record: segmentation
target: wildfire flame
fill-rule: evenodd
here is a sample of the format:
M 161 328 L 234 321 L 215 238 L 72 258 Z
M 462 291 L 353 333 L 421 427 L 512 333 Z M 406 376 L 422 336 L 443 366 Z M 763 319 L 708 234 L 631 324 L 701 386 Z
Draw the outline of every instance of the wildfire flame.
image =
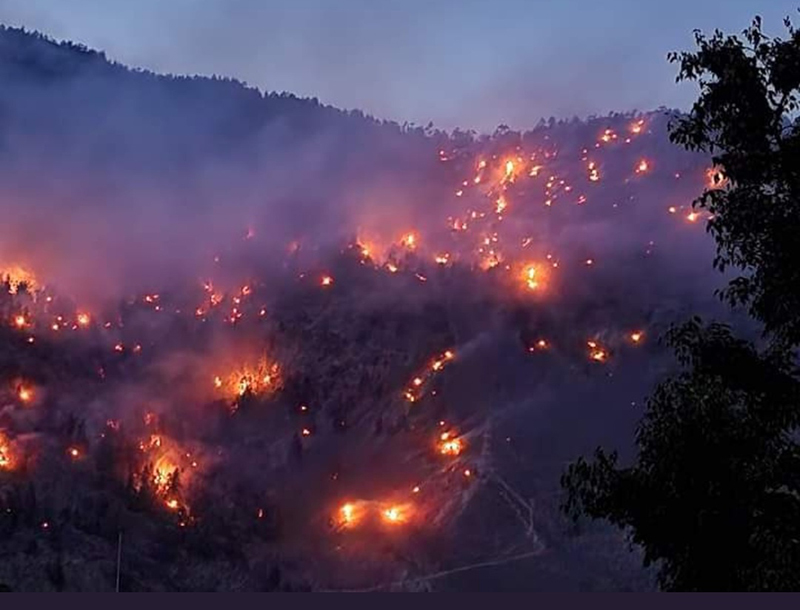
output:
M 35 275 L 30 271 L 18 265 L 11 265 L 7 266 L 0 266 L 0 281 L 5 281 L 8 285 L 8 292 L 11 294 L 17 294 L 21 285 L 25 285 L 29 291 L 37 291 L 39 288 Z
M 9 440 L 1 430 L 0 433 L 0 470 L 10 470 L 13 466 L 13 458 Z
M 535 290 L 540 286 L 536 278 L 536 267 L 533 265 L 527 265 L 524 270 L 524 278 L 526 286 L 530 290 Z
M 417 244 L 417 236 L 412 232 L 403 236 L 401 240 L 402 245 L 411 250 L 415 249 Z
M 604 362 L 608 359 L 608 354 L 606 350 L 598 345 L 598 343 L 594 341 L 588 341 L 587 344 L 590 349 L 589 356 L 593 361 L 600 362 Z
M 728 179 L 724 174 L 721 168 L 716 167 L 712 167 L 706 170 L 706 188 L 710 190 L 715 190 L 725 188 L 728 183 Z
M 19 400 L 24 403 L 28 403 L 32 401 L 34 397 L 34 391 L 32 387 L 22 384 L 18 388 L 17 393 Z
M 408 521 L 411 515 L 411 506 L 407 504 L 403 505 L 389 505 L 382 509 L 381 515 L 384 522 L 391 525 L 397 525 L 402 524 Z
M 280 368 L 278 364 L 269 362 L 266 358 L 262 358 L 256 365 L 243 367 L 232 372 L 226 376 L 217 375 L 213 377 L 213 384 L 216 389 L 233 398 L 239 398 L 249 393 L 255 395 L 264 395 L 278 389 L 280 378 Z
M 457 456 L 463 451 L 464 445 L 463 441 L 459 438 L 453 438 L 451 433 L 445 432 L 440 435 L 439 440 L 439 451 L 442 455 Z

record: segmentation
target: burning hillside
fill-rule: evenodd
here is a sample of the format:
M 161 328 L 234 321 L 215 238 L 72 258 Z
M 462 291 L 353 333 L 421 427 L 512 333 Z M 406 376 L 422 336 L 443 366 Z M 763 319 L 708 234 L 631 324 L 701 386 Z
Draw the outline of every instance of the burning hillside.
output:
M 119 541 L 124 589 L 447 588 L 449 575 L 476 565 L 523 561 L 542 588 L 573 586 L 563 573 L 598 574 L 626 586 L 649 586 L 633 561 L 608 559 L 625 544 L 603 530 L 571 540 L 556 512 L 560 462 L 603 441 L 625 443 L 640 401 L 664 364 L 655 338 L 688 307 L 715 307 L 706 300 L 710 246 L 690 202 L 704 187 L 725 188 L 705 159 L 678 152 L 667 145 L 665 113 L 619 115 L 479 138 L 402 129 L 293 99 L 266 97 L 230 83 L 180 81 L 142 73 L 121 85 L 141 100 L 160 92 L 157 116 L 143 116 L 131 106 L 109 106 L 106 128 L 87 136 L 69 93 L 85 84 L 107 93 L 124 73 L 97 56 L 32 38 L 27 64 L 42 68 L 36 45 L 70 59 L 60 114 L 75 112 L 59 132 L 44 124 L 28 143 L 19 139 L 50 76 L 38 74 L 22 92 L 17 61 L 3 66 L 4 138 L 20 153 L 0 191 L 6 216 L 1 252 L 0 520 L 5 554 L 33 547 L 36 560 L 18 559 L 30 575 L 20 580 L 11 568 L 0 568 L 0 579 L 21 588 L 111 589 Z M 185 112 L 170 95 L 194 86 L 200 91 L 186 117 L 197 132 L 159 131 L 160 120 Z M 224 148 L 200 119 L 207 112 L 226 125 L 233 146 Z M 227 100 L 238 110 L 227 117 L 202 101 L 202 94 Z M 24 34 L 4 30 L 0 42 L 13 48 Z M 97 151 L 120 136 L 118 151 L 100 160 Z M 66 141 L 76 153 L 67 159 L 51 152 Z

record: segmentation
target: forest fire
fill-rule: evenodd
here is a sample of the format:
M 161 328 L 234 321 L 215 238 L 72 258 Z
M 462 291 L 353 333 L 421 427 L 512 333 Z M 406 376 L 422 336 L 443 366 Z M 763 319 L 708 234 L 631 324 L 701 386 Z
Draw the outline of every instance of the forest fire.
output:
M 430 380 L 433 375 L 443 370 L 446 364 L 455 359 L 455 352 L 451 350 L 447 350 L 439 356 L 433 359 L 428 370 L 413 378 L 411 382 L 403 394 L 406 401 L 413 403 L 419 400 L 422 396 L 424 392 L 424 387 Z
M 524 270 L 524 278 L 526 286 L 530 290 L 535 290 L 539 287 L 539 283 L 536 277 L 536 267 L 533 265 L 527 265 Z
M 363 508 L 360 503 L 348 502 L 341 506 L 338 512 L 338 523 L 341 527 L 348 528 L 356 527 L 363 517 Z
M 0 431 L 0 470 L 12 470 L 14 463 L 10 442 L 1 429 Z
M 723 189 L 728 186 L 728 180 L 721 168 L 716 167 L 712 167 L 706 170 L 706 183 L 705 185 L 708 190 L 712 190 Z
M 381 516 L 384 523 L 394 526 L 404 524 L 411 518 L 411 505 L 407 504 L 395 504 L 386 506 L 381 511 Z
M 20 384 L 17 389 L 17 395 L 19 399 L 22 403 L 29 403 L 33 401 L 34 395 L 34 390 L 32 386 L 25 384 Z
M 264 357 L 259 360 L 256 365 L 241 367 L 224 376 L 217 375 L 213 377 L 213 385 L 215 389 L 219 390 L 225 395 L 234 399 L 242 398 L 246 395 L 265 396 L 277 390 L 280 384 L 280 368 L 277 363 L 271 362 Z
M 449 432 L 445 432 L 440 435 L 438 446 L 439 451 L 442 455 L 453 456 L 458 456 L 463 451 L 464 445 L 463 441 L 459 438 L 453 436 L 453 433 Z
M 407 248 L 407 249 L 412 250 L 417 247 L 418 239 L 415 233 L 411 232 L 404 235 L 401 240 L 401 244 Z
M 608 352 L 595 341 L 588 341 L 586 345 L 590 348 L 589 355 L 590 359 L 596 362 L 603 363 L 608 359 Z
M 648 320 L 650 302 L 640 295 L 608 312 L 602 287 L 605 272 L 622 274 L 626 264 L 610 218 L 621 225 L 634 245 L 645 247 L 651 237 L 614 205 L 651 198 L 649 174 L 655 164 L 672 175 L 673 164 L 647 145 L 654 122 L 627 116 L 586 126 L 571 144 L 547 131 L 513 145 L 477 141 L 463 150 L 449 147 L 434 160 L 447 161 L 430 181 L 436 196 L 415 210 L 399 202 L 397 216 L 372 218 L 373 209 L 319 233 L 249 229 L 243 246 L 242 231 L 253 219 L 237 220 L 234 245 L 211 233 L 203 265 L 159 284 L 147 277 L 146 287 L 114 302 L 58 294 L 14 291 L 0 313 L 25 365 L 8 384 L 11 441 L 0 433 L 0 469 L 20 471 L 21 456 L 43 455 L 76 480 L 102 465 L 114 506 L 135 501 L 142 523 L 149 511 L 172 528 L 204 523 L 209 531 L 273 551 L 272 535 L 292 553 L 307 553 L 309 539 L 322 546 L 348 542 L 335 554 L 355 556 L 364 531 L 371 547 L 402 541 L 413 549 L 418 529 L 457 531 L 459 511 L 466 510 L 473 493 L 498 493 L 483 482 L 491 479 L 489 407 L 504 418 L 508 404 L 521 404 L 530 369 L 542 369 L 544 384 L 559 377 L 564 360 L 606 364 L 619 341 L 644 357 L 645 331 L 623 327 Z M 652 216 L 680 221 L 688 210 L 682 190 L 654 200 Z M 316 518 L 287 526 L 272 514 Z M 60 429 L 50 445 L 38 438 L 52 433 L 41 421 Z M 56 450 L 28 453 L 23 440 Z M 36 345 L 25 344 L 30 329 L 37 329 Z M 52 515 L 37 515 L 37 522 L 55 525 Z M 636 146 L 622 145 L 627 135 L 638 135 Z M 706 164 L 690 175 L 699 182 Z M 579 337 L 596 337 L 583 348 Z M 266 244 L 275 240 L 277 255 Z
M 26 292 L 34 292 L 40 289 L 36 277 L 30 270 L 18 265 L 9 265 L 7 266 L 0 266 L 0 280 L 6 285 L 8 294 L 16 295 L 22 286 Z

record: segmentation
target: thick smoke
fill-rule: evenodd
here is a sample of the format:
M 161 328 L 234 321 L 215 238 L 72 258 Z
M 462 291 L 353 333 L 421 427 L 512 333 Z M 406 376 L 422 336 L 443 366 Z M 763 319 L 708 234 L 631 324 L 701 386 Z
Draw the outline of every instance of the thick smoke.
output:
M 672 364 L 657 341 L 667 326 L 694 312 L 719 313 L 711 291 L 724 280 L 710 270 L 712 246 L 689 205 L 707 183 L 708 160 L 676 150 L 666 140 L 668 117 L 659 111 L 549 124 L 521 134 L 501 129 L 490 138 L 401 126 L 284 95 L 265 95 L 230 81 L 162 77 L 110 64 L 100 55 L 10 30 L 0 31 L 0 268 L 28 268 L 37 280 L 28 290 L 10 282 L 3 297 L 1 434 L 13 467 L 0 474 L 0 498 L 11 516 L 0 524 L 18 544 L 41 539 L 43 561 L 18 588 L 106 589 L 120 531 L 127 541 L 124 589 L 370 588 L 403 581 L 401 588 L 460 586 L 449 568 L 518 557 L 538 578 L 514 586 L 576 588 L 583 579 L 634 588 L 651 586 L 619 540 L 600 528 L 596 537 L 570 541 L 558 512 L 558 476 L 566 460 L 608 442 L 630 455 L 632 430 L 645 394 Z M 464 444 L 463 453 L 440 451 L 451 436 Z M 64 572 L 66 564 L 84 566 L 83 576 Z M 93 559 L 82 551 L 90 542 L 98 548 Z

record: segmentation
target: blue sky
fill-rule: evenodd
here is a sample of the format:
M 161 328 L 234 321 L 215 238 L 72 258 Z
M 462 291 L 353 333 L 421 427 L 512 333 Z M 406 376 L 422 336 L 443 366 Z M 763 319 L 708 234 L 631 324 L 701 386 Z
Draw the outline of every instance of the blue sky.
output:
M 598 114 L 614 110 L 650 109 L 661 105 L 687 107 L 695 93 L 691 87 L 674 84 L 675 68 L 665 61 L 667 51 L 692 48 L 692 29 L 739 31 L 748 25 L 755 14 L 763 15 L 768 31 L 781 32 L 783 16 L 796 13 L 800 0 L 13 0 L 11 0 L 0 0 L 0 22 L 42 31 L 58 39 L 70 39 L 100 49 L 121 62 L 162 72 L 224 75 L 238 78 L 263 89 L 294 92 L 345 108 L 360 108 L 379 117 L 426 123 L 429 119 L 442 128 L 463 127 L 489 131 L 502 122 L 520 128 L 532 126 L 541 117 Z

